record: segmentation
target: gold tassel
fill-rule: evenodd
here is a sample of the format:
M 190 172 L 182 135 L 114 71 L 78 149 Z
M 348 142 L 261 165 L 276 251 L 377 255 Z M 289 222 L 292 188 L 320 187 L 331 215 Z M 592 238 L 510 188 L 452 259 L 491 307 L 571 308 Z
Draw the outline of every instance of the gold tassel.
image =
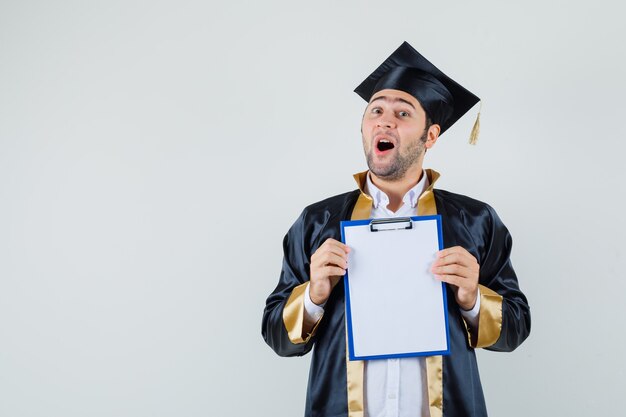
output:
M 469 144 L 474 145 L 477 143 L 480 132 L 480 114 L 482 107 L 482 102 L 481 100 L 479 111 L 477 115 L 476 120 L 472 129 L 471 134 L 470 132 Z

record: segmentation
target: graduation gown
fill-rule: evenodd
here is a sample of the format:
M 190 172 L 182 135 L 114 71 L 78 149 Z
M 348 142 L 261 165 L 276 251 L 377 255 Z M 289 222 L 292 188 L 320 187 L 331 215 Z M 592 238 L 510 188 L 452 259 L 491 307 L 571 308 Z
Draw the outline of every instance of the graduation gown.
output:
M 474 349 L 480 347 L 496 351 L 512 351 L 524 341 L 530 332 L 530 312 L 526 298 L 519 288 L 517 279 L 509 258 L 512 242 L 511 236 L 495 212 L 489 205 L 465 196 L 433 188 L 439 174 L 431 170 L 426 170 L 431 185 L 421 196 L 418 203 L 418 215 L 441 214 L 444 247 L 462 246 L 477 259 L 480 266 L 479 283 L 481 302 L 478 330 L 470 331 L 461 315 L 451 288 L 447 286 L 450 346 L 450 355 L 426 357 L 430 417 L 462 417 L 487 415 Z M 335 285 L 325 306 L 325 312 L 310 334 L 303 334 L 304 305 L 303 299 L 309 278 L 309 258 L 328 237 L 340 240 L 340 221 L 369 218 L 373 200 L 363 192 L 366 176 L 365 172 L 354 175 L 360 189 L 323 200 L 305 208 L 283 240 L 284 256 L 282 270 L 277 287 L 267 299 L 262 322 L 262 335 L 270 347 L 280 356 L 301 356 L 314 349 L 311 362 L 305 409 L 305 417 L 363 417 L 363 362 L 347 360 L 344 285 Z

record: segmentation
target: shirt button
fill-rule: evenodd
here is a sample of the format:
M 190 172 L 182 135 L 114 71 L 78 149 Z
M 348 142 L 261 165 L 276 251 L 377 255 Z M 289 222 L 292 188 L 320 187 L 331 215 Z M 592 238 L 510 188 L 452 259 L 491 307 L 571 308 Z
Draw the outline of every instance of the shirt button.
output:
M 396 394 L 394 393 L 392 393 L 388 395 L 389 400 L 390 399 L 394 399 L 396 398 Z

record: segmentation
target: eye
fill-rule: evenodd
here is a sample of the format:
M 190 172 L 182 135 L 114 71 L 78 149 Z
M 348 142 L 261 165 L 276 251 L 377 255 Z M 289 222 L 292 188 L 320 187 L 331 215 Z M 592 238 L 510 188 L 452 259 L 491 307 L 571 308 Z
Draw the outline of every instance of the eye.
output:
M 401 111 L 397 114 L 399 114 L 399 116 L 403 118 L 408 117 L 410 116 L 409 112 L 405 111 Z
M 380 114 L 382 113 L 382 109 L 379 107 L 375 107 L 371 109 L 371 113 L 376 114 Z

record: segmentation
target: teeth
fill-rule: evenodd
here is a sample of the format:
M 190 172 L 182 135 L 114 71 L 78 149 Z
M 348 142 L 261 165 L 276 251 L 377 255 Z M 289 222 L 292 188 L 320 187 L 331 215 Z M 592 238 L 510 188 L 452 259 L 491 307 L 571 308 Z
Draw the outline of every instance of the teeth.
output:
M 383 143 L 389 143 L 391 142 L 385 139 L 381 139 L 380 142 Z

